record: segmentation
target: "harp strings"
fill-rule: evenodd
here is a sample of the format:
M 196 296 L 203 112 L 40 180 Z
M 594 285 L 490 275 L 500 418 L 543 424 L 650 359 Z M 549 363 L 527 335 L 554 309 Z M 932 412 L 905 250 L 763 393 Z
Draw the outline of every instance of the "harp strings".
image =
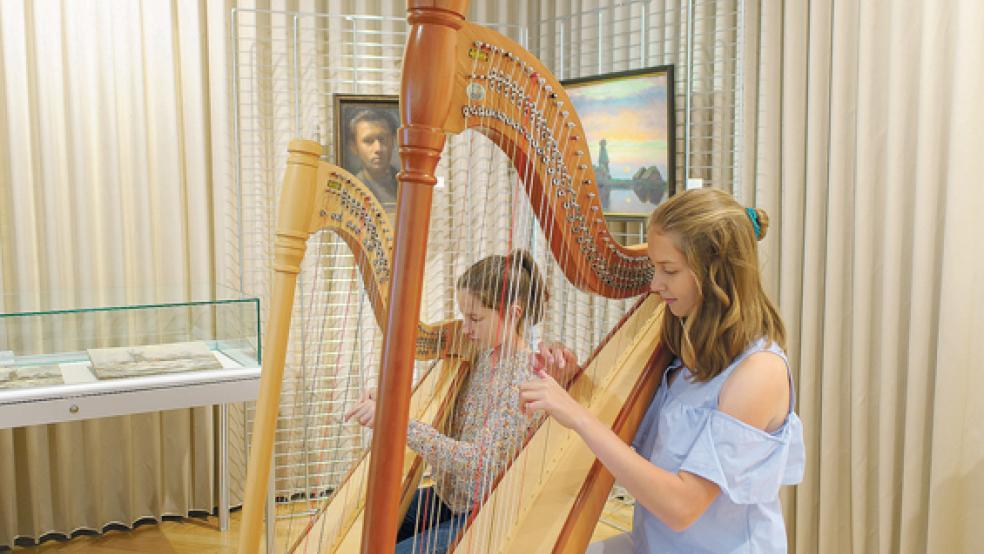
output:
M 305 259 L 301 278 L 298 285 L 297 304 L 300 317 L 299 338 L 293 342 L 297 347 L 299 378 L 294 381 L 299 383 L 294 393 L 294 400 L 288 420 L 292 428 L 301 425 L 300 453 L 291 455 L 287 459 L 286 470 L 292 474 L 293 480 L 304 480 L 299 484 L 291 482 L 290 489 L 294 491 L 287 500 L 287 537 L 293 534 L 295 524 L 300 523 L 312 502 L 321 494 L 322 487 L 327 487 L 328 483 L 310 483 L 307 477 L 312 467 L 312 449 L 317 454 L 317 444 L 312 444 L 308 424 L 317 405 L 321 389 L 319 376 L 326 361 L 325 336 L 329 325 L 324 312 L 318 313 L 319 297 L 327 282 L 320 270 L 322 260 L 326 253 L 325 249 L 334 246 L 330 241 L 326 247 L 326 231 L 319 231 L 309 239 L 308 254 Z M 315 345 L 312 352 L 306 346 L 310 344 Z M 287 447 L 291 445 L 294 441 L 287 441 Z
M 520 218 L 523 211 L 520 207 L 523 201 L 520 186 L 531 178 L 535 164 L 541 163 L 529 143 L 513 140 L 505 154 L 509 160 L 517 160 L 518 149 L 525 147 L 523 154 L 524 164 L 515 168 L 516 182 L 511 189 L 507 246 L 506 250 L 510 252 L 524 240 L 526 249 L 533 251 L 536 244 L 533 232 L 535 221 L 555 217 L 558 212 L 557 205 L 558 199 L 553 194 L 545 202 L 541 203 L 535 213 L 531 210 L 527 210 L 529 216 L 524 229 L 526 239 L 519 239 L 519 230 L 523 223 Z M 476 127 L 489 127 L 491 113 L 505 113 L 507 117 L 514 121 L 520 121 L 532 132 L 537 132 L 537 126 L 530 121 L 537 112 L 534 108 L 539 108 L 543 114 L 546 101 L 545 90 L 536 79 L 523 79 L 524 75 L 518 64 L 512 63 L 498 52 L 494 52 L 491 66 L 495 74 L 505 75 L 507 82 L 522 83 L 519 93 L 520 98 L 531 99 L 531 104 L 518 105 L 514 102 L 497 102 L 492 106 L 493 110 L 478 110 L 479 115 Z M 500 492 L 499 508 L 494 518 L 486 519 L 484 525 L 491 526 L 495 529 L 502 529 L 519 510 L 501 509 L 517 504 L 522 496 L 522 489 Z M 566 137 L 569 127 L 557 128 L 560 111 L 555 109 L 545 121 L 556 130 L 555 136 L 561 136 L 562 140 Z M 476 488 L 485 496 L 497 476 L 492 473 L 481 474 L 476 472 L 484 481 L 476 484 Z M 476 180 L 472 174 L 473 163 L 468 166 L 469 173 L 465 186 L 470 188 Z M 544 239 L 548 245 L 553 238 L 554 226 L 547 225 L 548 232 Z M 518 271 L 519 258 L 513 257 L 510 261 L 509 271 Z M 480 218 L 468 217 L 467 221 L 485 220 L 487 211 L 480 211 Z M 491 533 L 479 529 L 473 536 L 491 537 Z M 491 464 L 494 453 L 486 453 L 483 462 Z M 435 545 L 422 544 L 420 551 L 432 551 Z M 510 315 L 503 325 L 514 325 L 518 323 Z M 513 457 L 522 443 L 512 445 L 514 451 L 509 453 L 509 458 Z M 487 225 L 479 225 L 479 236 L 483 235 Z M 469 159 L 486 159 L 480 156 L 469 155 Z M 563 334 L 567 319 L 562 319 L 561 322 Z M 472 140 L 468 144 L 474 148 L 476 141 Z M 485 206 L 490 206 L 487 192 Z M 486 171 L 484 175 L 492 175 L 494 171 Z M 486 191 L 491 191 L 495 187 L 484 187 Z M 565 286 L 563 290 L 566 296 L 568 290 Z M 537 468 L 542 475 L 542 461 L 541 467 Z M 491 166 L 493 157 L 488 157 Z M 509 356 L 515 352 L 504 352 Z M 502 97 L 492 97 L 500 101 Z M 474 247 L 471 252 L 479 252 Z M 431 515 L 437 512 L 432 508 Z M 544 285 L 549 282 L 545 278 Z M 563 303 L 563 297 L 559 300 Z
M 360 275 L 367 270 L 367 258 L 363 249 L 350 252 L 340 236 L 331 230 L 322 229 L 311 238 L 316 255 L 311 260 L 312 287 L 306 309 L 302 310 L 302 333 L 306 333 L 309 324 L 316 335 L 313 364 L 301 363 L 312 373 L 305 386 L 307 392 L 305 421 L 314 420 L 312 436 L 305 436 L 305 452 L 304 469 L 315 468 L 315 474 L 328 473 L 328 482 L 320 483 L 313 491 L 305 482 L 305 502 L 290 505 L 302 507 L 304 511 L 293 510 L 289 517 L 285 551 L 291 551 L 291 541 L 295 541 L 295 520 L 303 526 L 299 531 L 303 539 L 302 552 L 312 546 L 311 533 L 318 521 L 323 497 L 332 495 L 342 483 L 332 483 L 333 474 L 343 473 L 350 440 L 360 438 L 350 425 L 340 419 L 355 400 L 350 391 L 361 389 L 364 345 L 364 336 L 376 337 L 370 330 L 359 331 L 365 322 L 364 317 L 368 294 L 361 286 Z M 321 550 L 328 527 L 322 518 L 317 537 L 317 551 Z M 320 212 L 325 213 L 331 208 L 325 196 Z M 356 347 L 347 351 L 341 345 L 348 344 L 350 336 Z M 317 418 L 318 407 L 324 408 Z M 352 263 L 339 264 L 342 259 Z M 302 349 L 301 357 L 308 354 Z M 304 336 L 302 343 L 309 343 Z
M 487 87 L 489 94 L 479 95 L 466 94 L 465 128 L 485 129 L 495 139 L 498 132 L 505 136 L 503 153 L 514 166 L 516 182 L 508 201 L 508 230 L 505 234 L 506 252 L 521 244 L 518 230 L 523 224 L 519 187 L 530 182 L 535 173 L 542 177 L 542 197 L 529 204 L 529 234 L 525 239 L 528 248 L 536 253 L 541 243 L 547 249 L 561 238 L 566 242 L 557 259 L 560 267 L 576 266 L 575 276 L 594 270 L 590 256 L 579 251 L 582 244 L 586 247 L 584 252 L 594 253 L 594 242 L 571 242 L 569 238 L 556 236 L 563 229 L 577 228 L 580 232 L 570 236 L 586 235 L 587 229 L 606 229 L 596 196 L 586 137 L 570 115 L 573 109 L 547 88 L 548 79 L 542 80 L 520 61 L 520 54 L 476 44 L 465 47 L 483 49 L 472 57 L 471 72 L 462 80 L 470 90 L 472 85 Z M 600 329 L 611 327 L 611 308 L 616 303 L 590 298 L 568 286 L 559 286 L 548 309 L 556 316 L 556 337 L 568 343 L 598 345 L 604 334 Z M 547 470 L 547 457 L 531 463 L 525 456 L 520 466 L 509 470 L 521 477 L 508 483 L 517 483 L 497 490 L 497 509 L 493 515 L 477 521 L 477 529 L 470 529 L 462 549 L 491 551 L 497 543 L 497 535 L 510 527 L 523 511 L 518 506 L 523 500 L 524 473 L 536 473 L 542 481 Z M 468 249 L 476 259 L 489 252 L 484 249 L 504 234 L 499 230 L 493 186 L 486 186 L 481 204 L 466 203 L 467 223 L 480 222 Z M 465 190 L 495 174 L 493 156 L 482 157 L 469 150 Z M 601 250 L 616 280 L 629 277 L 633 270 L 628 264 L 616 263 L 615 254 Z M 585 385 L 579 385 L 578 395 L 587 393 L 592 382 L 598 382 L 611 368 L 596 364 Z M 475 472 L 482 482 L 475 485 L 484 499 L 499 477 L 490 473 Z M 428 505 L 431 509 L 424 518 L 434 522 L 436 502 L 432 497 Z M 420 543 L 417 551 L 430 553 L 436 545 Z M 480 143 L 473 133 L 465 133 L 471 137 L 468 145 L 473 149 Z M 494 453 L 487 452 L 482 455 L 483 463 L 492 464 Z M 543 237 L 533 232 L 535 222 L 543 223 Z M 481 171 L 482 164 L 474 161 L 489 159 L 489 170 Z M 484 54 L 489 62 L 479 69 L 478 61 Z M 593 210 L 582 209 L 578 202 L 591 203 Z M 541 155 L 541 148 L 546 148 L 547 157 Z M 596 242 L 600 237 L 593 235 L 589 239 Z M 549 266 L 541 262 L 541 270 Z
M 464 159 L 468 161 L 465 176 L 461 184 L 464 191 L 464 198 L 461 204 L 466 215 L 462 221 L 469 223 L 475 223 L 465 238 L 466 247 L 457 253 L 462 260 L 452 265 L 455 269 L 452 287 L 457 288 L 457 275 L 466 267 L 477 260 L 484 252 L 487 240 L 486 233 L 490 226 L 490 219 L 495 219 L 491 212 L 498 204 L 492 183 L 482 183 L 476 186 L 476 181 L 482 181 L 490 175 L 494 181 L 496 173 L 494 165 L 494 154 L 482 155 L 486 153 L 476 149 L 476 137 L 467 132 L 464 136 L 466 150 Z M 437 526 L 438 520 L 439 500 L 435 494 L 424 497 L 423 506 L 416 514 L 415 529 L 421 529 L 424 522 L 432 531 Z M 431 552 L 437 549 L 437 540 L 450 540 L 451 536 L 439 537 L 436 530 L 424 535 L 416 535 L 413 540 L 414 552 Z M 458 410 L 454 410 L 445 430 L 453 437 L 456 429 L 460 424 Z M 454 184 L 459 183 L 454 174 L 454 159 L 452 159 L 451 178 Z M 465 386 L 471 386 L 476 376 L 473 372 Z M 473 168 L 480 163 L 480 170 L 473 173 Z M 480 197 L 480 202 L 476 203 L 468 199 Z M 441 468 L 434 468 L 435 475 L 440 475 Z M 451 145 L 456 145 L 460 140 L 452 139 Z M 451 190 L 452 197 L 456 195 L 456 190 Z M 487 209 L 476 209 L 476 204 Z M 465 398 L 459 398 L 456 402 L 462 402 Z M 480 486 L 476 480 L 475 486 Z
M 522 178 L 518 173 L 512 189 L 513 209 L 513 225 L 511 230 L 515 229 L 518 222 L 515 217 L 521 213 L 519 203 L 523 198 L 523 193 L 521 189 L 524 183 L 529 182 L 534 166 L 539 160 L 531 145 L 527 142 L 524 157 L 526 161 L 522 170 Z M 517 503 L 521 496 L 521 490 L 514 488 L 509 488 L 500 496 L 505 499 L 498 507 L 493 518 L 488 520 L 492 529 L 501 529 L 517 511 Z M 528 107 L 514 106 L 513 111 L 519 120 L 529 128 L 531 117 L 535 112 Z M 531 213 L 527 223 L 526 233 L 528 245 L 526 250 L 532 250 L 534 235 L 533 231 L 534 227 L 533 219 L 543 217 L 542 213 Z M 518 441 L 511 444 L 513 451 L 509 453 L 509 458 L 513 459 L 522 443 Z M 524 82 L 524 98 L 528 98 L 530 94 L 528 89 L 530 84 L 536 83 L 531 79 Z M 538 105 L 543 90 L 537 87 L 534 105 Z M 522 147 L 520 141 L 514 141 L 511 149 L 516 150 Z M 522 475 L 529 468 L 523 467 L 518 470 Z M 509 157 L 515 160 L 515 151 Z M 513 263 L 518 264 L 520 259 L 514 259 Z M 532 299 L 526 299 L 529 306 Z M 492 536 L 491 531 L 484 536 Z M 483 536 L 480 529 L 478 536 Z
M 329 502 L 339 501 L 346 506 L 356 504 L 365 488 L 366 472 L 352 473 L 352 466 L 365 459 L 368 435 L 356 422 L 344 423 L 340 417 L 360 400 L 365 383 L 378 366 L 381 337 L 372 300 L 382 301 L 381 291 L 366 289 L 364 282 L 378 283 L 368 251 L 372 242 L 382 240 L 382 229 L 374 236 L 364 227 L 350 225 L 341 229 L 347 210 L 353 210 L 353 203 L 331 201 L 323 195 L 320 212 L 328 225 L 310 238 L 303 275 L 313 281 L 307 293 L 306 278 L 299 283 L 294 320 L 299 320 L 299 338 L 293 342 L 303 347 L 294 349 L 301 369 L 301 385 L 295 395 L 289 419 L 314 418 L 319 407 L 324 409 L 310 429 L 304 428 L 301 460 L 296 464 L 297 455 L 288 452 L 288 467 L 321 468 L 330 480 L 293 484 L 288 499 L 285 552 L 304 551 L 311 547 L 320 552 L 340 535 L 342 520 L 322 517 Z M 340 235 L 345 231 L 359 240 L 359 246 L 351 250 Z M 379 209 L 366 199 L 361 207 L 363 214 Z M 350 455 L 353 440 L 362 443 L 361 454 Z M 345 198 L 359 202 L 360 189 Z M 330 479 L 334 474 L 343 476 L 342 480 Z
M 504 204 L 508 207 L 505 225 L 506 229 L 502 232 L 506 237 L 505 253 L 512 253 L 515 239 L 518 243 L 516 232 L 517 200 L 515 187 L 510 188 L 509 170 L 507 169 L 505 177 L 505 185 Z M 472 511 L 480 509 L 479 503 L 486 493 L 496 475 L 490 471 L 483 474 L 476 472 L 475 478 L 482 481 L 477 482 L 473 494 L 474 501 Z M 496 310 L 505 317 L 499 321 L 501 326 L 515 326 L 516 322 L 513 318 L 514 313 L 505 304 L 513 298 L 515 291 L 509 290 L 503 290 L 504 296 L 500 300 Z M 516 347 L 516 343 L 507 343 L 502 349 L 500 360 L 506 360 L 517 354 L 512 349 Z M 503 271 L 510 275 L 515 275 L 518 258 L 512 257 L 507 260 L 507 266 Z M 496 452 L 484 452 L 484 458 L 483 463 L 492 466 Z M 507 161 L 515 159 L 515 152 L 506 153 Z M 490 155 L 488 159 L 490 164 L 494 163 L 495 155 Z M 496 190 L 495 186 L 486 186 L 487 191 Z M 471 144 L 476 146 L 477 140 L 472 140 Z M 477 66 L 477 57 L 473 69 Z M 494 147 L 488 147 L 495 153 Z M 513 279 L 503 278 L 508 282 Z M 505 390 L 500 393 L 509 394 Z M 502 333 L 502 328 L 496 331 Z M 489 98 L 487 94 L 483 100 Z M 487 174 L 494 174 L 491 170 Z M 469 182 L 473 182 L 470 177 Z
M 362 281 L 357 278 L 370 272 L 368 257 L 363 249 L 353 252 L 355 262 L 351 268 L 350 278 L 354 285 L 347 292 L 342 320 L 344 329 L 349 329 L 348 312 L 353 291 L 359 294 L 359 308 L 355 323 L 355 332 L 353 337 L 356 347 L 352 352 L 352 360 L 348 363 L 349 368 L 355 367 L 363 377 L 360 381 L 361 386 L 370 380 L 364 377 L 369 370 L 376 356 L 371 360 L 367 360 L 364 338 L 368 335 L 375 339 L 379 332 L 373 332 L 376 328 L 375 321 L 368 321 L 363 317 L 368 291 L 358 285 Z M 346 386 L 340 409 L 330 410 L 338 419 L 338 429 L 345 427 L 353 428 L 362 440 L 363 450 L 367 447 L 367 433 L 361 431 L 355 423 L 344 424 L 341 419 L 341 415 L 347 412 L 358 401 L 365 386 L 352 387 Z M 331 522 L 322 519 L 315 552 L 321 552 L 328 538 L 337 535 L 329 530 Z M 357 490 L 364 490 L 364 478 L 360 477 L 360 481 L 357 487 L 345 487 L 343 493 L 347 498 Z M 343 372 L 349 380 L 355 372 L 339 364 L 335 368 L 337 372 Z M 346 341 L 343 337 L 338 347 L 339 351 Z M 358 392 L 354 396 L 348 393 L 354 389 Z M 343 452 L 341 447 L 330 451 Z M 376 345 L 378 341 L 373 340 L 372 346 Z
M 363 250 L 353 253 L 355 263 L 349 269 L 348 281 L 354 285 L 347 288 L 342 313 L 338 344 L 335 350 L 335 362 L 329 366 L 329 379 L 337 379 L 339 375 L 344 375 L 345 385 L 342 389 L 341 404 L 340 409 L 325 410 L 325 419 L 335 421 L 325 421 L 324 428 L 329 430 L 328 436 L 334 438 L 334 449 L 330 443 L 327 451 L 342 454 L 344 446 L 340 443 L 346 426 L 340 417 L 350 406 L 350 392 L 352 389 L 353 367 L 361 367 L 355 361 L 357 350 L 353 349 L 347 364 L 342 361 L 343 350 L 340 345 L 346 342 L 346 333 L 353 323 L 350 319 L 353 293 L 358 295 L 357 310 L 355 310 L 354 325 L 359 328 L 362 322 L 361 314 L 367 292 L 357 288 L 359 274 L 365 270 L 366 259 Z M 316 552 L 320 551 L 325 539 L 325 525 L 322 524 Z M 337 236 L 333 236 L 332 246 L 336 255 L 332 257 L 336 260 L 341 241 Z M 358 349 L 365 333 L 356 332 L 354 338 Z M 308 528 L 315 522 L 318 511 L 314 509 L 308 520 Z M 330 284 L 326 288 L 326 296 L 335 293 Z M 322 310 L 320 317 L 328 318 L 328 310 Z M 334 465 L 342 460 L 330 460 Z M 313 501 L 311 508 L 315 508 L 317 503 Z M 305 553 L 309 543 L 305 542 Z M 328 305 L 333 304 L 329 299 Z
M 548 105 L 549 96 L 543 94 L 548 91 L 536 75 L 524 75 L 520 65 L 510 56 L 511 67 L 509 71 L 503 71 L 500 63 L 491 65 L 496 75 L 505 76 L 504 87 L 518 92 L 521 103 L 511 102 L 497 112 L 512 114 L 512 121 L 522 121 L 529 133 L 524 135 L 535 137 L 545 127 L 552 132 L 550 136 L 558 137 L 558 145 L 564 159 L 570 159 L 570 154 L 576 154 L 580 161 L 575 168 L 569 168 L 572 180 L 566 183 L 558 178 L 552 178 L 531 144 L 526 141 L 525 164 L 521 171 L 523 182 L 527 182 L 535 168 L 549 177 L 544 183 L 545 201 L 540 203 L 534 217 L 542 222 L 546 218 L 546 244 L 551 244 L 556 227 L 551 220 L 563 214 L 569 202 L 576 202 L 571 185 L 575 183 L 590 183 L 590 157 L 587 153 L 586 137 L 575 135 L 576 127 L 571 121 L 565 121 L 567 113 L 560 109 L 559 102 L 552 107 Z M 516 509 L 500 509 L 489 522 L 495 529 L 506 529 L 520 511 Z M 507 496 L 504 506 L 512 506 L 521 500 L 523 491 L 519 490 L 500 492 L 500 497 Z M 561 287 L 559 295 L 555 295 L 555 303 L 559 300 L 561 306 L 570 305 L 568 297 L 576 294 L 571 287 Z M 583 257 L 571 261 L 572 251 L 566 248 L 562 253 L 561 264 L 573 262 L 584 263 Z M 568 336 L 567 324 L 573 320 L 568 317 L 561 317 L 559 331 L 561 336 Z M 509 158 L 516 160 L 516 150 L 521 141 L 512 140 Z M 489 538 L 487 546 L 491 545 L 493 533 L 478 531 L 476 535 Z M 496 49 L 491 53 L 499 63 L 506 58 Z M 569 218 L 565 224 L 584 224 L 575 218 Z M 544 459 L 538 469 L 542 480 L 545 463 Z M 587 337 L 591 344 L 596 344 L 601 337 Z M 521 472 L 528 471 L 526 457 Z M 490 110 L 478 110 L 479 114 L 489 114 Z M 488 122 L 479 120 L 478 126 L 485 126 Z M 579 335 L 580 329 L 575 325 L 574 333 Z M 580 315 L 575 312 L 574 321 Z M 524 480 L 519 478 L 520 488 Z M 589 193 L 588 198 L 594 197 L 593 193 Z M 597 379 L 596 373 L 591 380 Z
M 477 258 L 469 258 L 466 253 L 482 253 L 487 239 L 486 232 L 489 227 L 489 210 L 476 210 L 476 204 L 467 200 L 481 194 L 482 200 L 479 205 L 496 206 L 492 186 L 475 186 L 475 181 L 496 173 L 493 167 L 493 156 L 483 156 L 474 151 L 475 137 L 468 136 L 465 144 L 467 165 L 463 184 L 465 191 L 463 205 L 466 215 L 464 223 L 476 222 L 470 227 L 473 232 L 465 232 L 467 247 L 457 253 L 463 263 L 454 263 L 455 273 L 452 277 L 452 288 L 457 290 L 457 277 L 464 268 L 477 260 Z M 438 541 L 450 541 L 453 528 L 447 530 L 447 536 L 441 537 L 437 528 L 441 501 L 432 489 L 428 495 L 424 497 L 423 506 L 416 514 L 415 529 L 426 527 L 435 531 L 424 535 L 416 534 L 413 539 L 413 551 L 418 552 L 433 552 L 437 550 Z M 453 408 L 444 431 L 452 436 L 462 423 L 458 419 L 460 414 L 457 409 Z M 488 164 L 484 172 L 473 173 L 472 169 L 476 163 L 484 164 L 487 158 Z M 475 366 L 465 384 L 468 388 L 475 376 Z M 431 468 L 436 478 L 440 474 L 441 468 Z M 456 405 L 465 400 L 462 396 L 455 400 Z M 454 178 L 453 159 L 450 177 Z M 452 190 L 448 192 L 454 197 L 456 191 Z

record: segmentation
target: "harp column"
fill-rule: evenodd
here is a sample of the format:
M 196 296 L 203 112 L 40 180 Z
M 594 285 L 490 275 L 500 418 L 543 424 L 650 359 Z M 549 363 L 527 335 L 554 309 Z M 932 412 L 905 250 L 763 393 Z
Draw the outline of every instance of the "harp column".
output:
M 254 421 L 240 532 L 239 554 L 258 553 L 261 532 L 263 528 L 263 514 L 272 460 L 282 382 L 288 344 L 291 312 L 298 273 L 306 250 L 306 244 L 312 219 L 321 146 L 316 141 L 292 140 L 289 146 L 289 155 L 278 208 L 277 227 L 274 249 L 274 273 L 268 318 L 262 351 L 262 373 Z M 275 525 L 274 511 L 266 525 Z
M 399 133 L 401 166 L 397 204 L 395 241 L 376 412 L 362 539 L 362 553 L 393 553 L 400 516 L 401 478 L 406 438 L 418 317 L 420 309 L 424 267 L 435 170 L 445 143 L 444 125 L 449 115 L 455 67 L 454 54 L 458 31 L 464 22 L 469 0 L 407 0 L 410 29 L 404 54 L 400 100 L 401 126 Z

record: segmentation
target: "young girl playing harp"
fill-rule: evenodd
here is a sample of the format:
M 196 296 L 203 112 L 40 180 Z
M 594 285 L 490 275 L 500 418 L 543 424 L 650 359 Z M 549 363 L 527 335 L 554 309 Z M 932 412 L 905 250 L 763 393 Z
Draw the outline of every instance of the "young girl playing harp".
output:
M 456 299 L 463 318 L 462 333 L 479 348 L 472 370 L 456 399 L 447 435 L 420 421 L 410 421 L 407 442 L 433 469 L 435 487 L 417 490 L 397 536 L 396 553 L 424 552 L 443 553 L 449 548 L 490 485 L 522 444 L 535 419 L 519 410 L 519 385 L 534 377 L 530 364 L 530 350 L 523 330 L 540 320 L 548 294 L 534 261 L 528 252 L 517 250 L 506 256 L 490 256 L 475 263 L 460 276 L 456 284 Z M 375 401 L 368 397 L 345 415 L 370 428 L 374 424 Z
M 576 431 L 613 475 L 637 499 L 632 532 L 589 547 L 589 552 L 658 552 L 663 553 L 786 552 L 787 544 L 778 494 L 780 486 L 799 483 L 804 471 L 804 450 L 801 423 L 794 411 L 792 379 L 784 349 L 785 332 L 780 316 L 761 286 L 756 245 L 765 235 L 769 221 L 764 211 L 742 208 L 729 194 L 713 189 L 698 189 L 678 194 L 656 209 L 649 220 L 648 252 L 655 269 L 650 289 L 664 300 L 661 340 L 677 357 L 667 368 L 653 368 L 662 373 L 662 381 L 630 447 L 574 400 L 546 372 L 520 387 L 524 410 L 543 410 L 563 425 Z M 572 363 L 568 350 L 560 346 L 541 347 L 540 359 L 548 366 Z

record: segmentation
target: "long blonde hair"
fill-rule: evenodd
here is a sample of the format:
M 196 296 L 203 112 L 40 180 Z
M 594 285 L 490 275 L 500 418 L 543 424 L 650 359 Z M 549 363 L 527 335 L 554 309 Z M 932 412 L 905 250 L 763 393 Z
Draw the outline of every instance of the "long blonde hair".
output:
M 698 381 L 708 381 L 719 374 L 756 339 L 764 336 L 785 349 L 785 329 L 777 310 L 762 288 L 756 242 L 766 236 L 769 220 L 764 210 L 754 209 L 755 218 L 728 193 L 712 188 L 685 191 L 674 196 L 655 210 L 649 218 L 649 232 L 668 236 L 684 255 L 698 286 L 698 300 L 693 310 L 682 322 L 668 310 L 663 311 L 662 341 L 680 358 Z

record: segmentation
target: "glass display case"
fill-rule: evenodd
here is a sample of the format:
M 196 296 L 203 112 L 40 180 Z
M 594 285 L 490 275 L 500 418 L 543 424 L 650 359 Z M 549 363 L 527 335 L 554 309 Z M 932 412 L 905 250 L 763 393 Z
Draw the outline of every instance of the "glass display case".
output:
M 75 309 L 25 310 L 0 313 L 0 429 L 218 404 L 219 529 L 229 529 L 229 490 L 227 440 L 228 404 L 257 399 L 260 375 L 260 307 L 258 298 L 233 297 L 213 300 L 102 306 Z M 9 307 L 31 301 L 40 295 L 6 295 L 1 305 Z M 185 294 L 156 290 L 149 293 L 126 291 L 132 297 L 173 297 Z M 59 294 L 45 293 L 46 303 L 59 304 Z M 66 297 L 77 298 L 80 294 L 73 292 Z M 108 296 L 120 297 L 121 293 L 115 291 Z
M 216 300 L 5 313 L 0 313 L 0 427 L 11 427 L 241 401 L 255 399 L 260 366 L 259 300 L 253 297 Z

